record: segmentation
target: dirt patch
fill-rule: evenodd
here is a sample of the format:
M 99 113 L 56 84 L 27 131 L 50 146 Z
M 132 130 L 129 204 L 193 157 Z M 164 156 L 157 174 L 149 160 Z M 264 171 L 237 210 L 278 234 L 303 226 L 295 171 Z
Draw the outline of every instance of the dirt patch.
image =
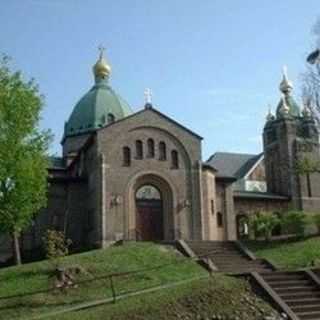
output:
M 210 279 L 208 284 L 199 288 L 193 288 L 192 293 L 188 293 L 184 294 L 175 300 L 169 300 L 165 299 L 160 303 L 156 303 L 157 306 L 152 305 L 151 301 L 146 302 L 143 307 L 120 314 L 114 314 L 108 319 L 117 320 L 122 320 L 126 319 L 135 320 L 151 320 L 155 319 L 162 320 L 220 320 L 251 320 L 280 319 L 278 313 L 274 310 L 265 301 L 254 295 L 248 283 L 242 280 L 232 281 L 222 284 L 225 280 L 217 279 Z

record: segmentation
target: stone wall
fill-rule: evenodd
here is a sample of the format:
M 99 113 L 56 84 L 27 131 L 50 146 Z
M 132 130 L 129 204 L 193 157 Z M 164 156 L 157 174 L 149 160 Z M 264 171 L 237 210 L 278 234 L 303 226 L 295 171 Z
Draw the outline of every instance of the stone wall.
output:
M 235 197 L 234 200 L 235 215 L 245 215 L 252 214 L 256 213 L 260 211 L 277 211 L 288 210 L 290 203 L 289 201 L 282 200 L 260 199 L 245 198 Z
M 119 238 L 134 239 L 136 234 L 135 225 L 135 193 L 139 183 L 144 184 L 153 183 L 165 193 L 170 200 L 165 209 L 166 221 L 174 220 L 166 225 L 165 236 L 168 239 L 182 238 L 189 239 L 201 239 L 202 235 L 201 206 L 201 164 L 201 139 L 179 125 L 155 111 L 149 109 L 117 122 L 98 131 L 97 135 L 98 143 L 98 153 L 103 154 L 104 178 L 105 194 L 104 198 L 105 212 L 105 240 L 111 241 Z M 131 151 L 131 161 L 130 166 L 125 166 L 123 162 L 123 147 L 129 147 Z M 155 147 L 155 153 L 153 157 L 147 156 L 147 139 L 153 139 Z M 143 159 L 138 159 L 136 155 L 136 140 L 142 141 L 143 149 Z M 167 155 L 166 159 L 160 159 L 159 148 L 159 142 L 165 142 Z M 173 150 L 177 151 L 179 159 L 179 168 L 174 168 L 171 159 L 171 154 Z

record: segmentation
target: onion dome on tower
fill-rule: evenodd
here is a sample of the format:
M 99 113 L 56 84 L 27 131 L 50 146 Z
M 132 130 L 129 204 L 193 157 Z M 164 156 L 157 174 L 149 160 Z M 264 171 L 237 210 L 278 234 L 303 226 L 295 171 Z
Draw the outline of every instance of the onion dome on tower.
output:
M 108 82 L 111 72 L 111 67 L 104 56 L 103 52 L 104 48 L 99 48 L 100 52 L 98 60 L 93 67 L 95 82 L 94 86 L 83 96 L 75 106 L 68 121 L 66 122 L 64 132 L 64 139 L 69 136 L 73 136 L 94 131 L 110 123 L 121 119 L 133 113 L 130 107 L 111 87 Z
M 277 107 L 277 111 L 276 112 L 277 118 L 288 117 L 299 117 L 300 115 L 300 110 L 299 106 L 295 101 L 291 94 L 292 89 L 293 91 L 293 86 L 292 82 L 288 79 L 286 66 L 283 69 L 283 77 L 281 82 L 279 88 L 283 95 Z

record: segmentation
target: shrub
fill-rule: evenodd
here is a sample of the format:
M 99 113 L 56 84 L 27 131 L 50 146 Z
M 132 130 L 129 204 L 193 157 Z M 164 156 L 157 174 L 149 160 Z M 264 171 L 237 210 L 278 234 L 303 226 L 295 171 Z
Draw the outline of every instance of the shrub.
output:
M 283 233 L 288 234 L 293 234 L 297 236 L 298 237 L 302 237 L 304 236 L 306 227 L 309 222 L 307 218 L 305 213 L 301 211 L 289 211 L 281 216 L 281 225 Z
M 313 215 L 311 219 L 311 223 L 313 223 L 317 229 L 317 232 L 320 233 L 320 213 L 317 213 Z
M 55 264 L 58 264 L 60 258 L 64 257 L 64 256 L 68 255 L 69 251 L 69 246 L 70 246 L 72 242 L 70 239 L 66 239 L 64 233 L 60 231 L 54 230 L 47 230 L 47 231 L 44 237 L 43 236 L 43 240 L 45 247 L 46 257 Z
M 261 236 L 267 241 L 271 240 L 272 233 L 275 228 L 279 226 L 280 222 L 278 216 L 270 212 L 260 212 L 256 214 L 249 217 L 249 229 L 254 238 L 258 238 L 256 237 Z

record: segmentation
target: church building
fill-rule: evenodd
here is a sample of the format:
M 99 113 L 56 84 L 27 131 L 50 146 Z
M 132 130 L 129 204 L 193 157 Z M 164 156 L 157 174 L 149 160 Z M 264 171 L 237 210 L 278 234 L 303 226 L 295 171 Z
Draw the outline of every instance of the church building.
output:
M 320 210 L 320 175 L 316 173 L 301 176 L 296 169 L 297 160 L 307 156 L 319 160 L 319 135 L 315 121 L 307 107 L 300 108 L 292 96 L 293 87 L 285 72 L 280 85 L 281 98 L 274 115 L 269 112 L 263 132 L 263 150 L 260 154 L 214 153 L 206 162 L 202 158 L 202 137 L 154 108 L 149 98 L 141 111 L 133 112 L 127 102 L 112 89 L 110 82 L 111 68 L 101 50 L 100 56 L 93 68 L 94 85 L 77 103 L 64 127 L 61 158 L 50 158 L 48 204 L 36 218 L 31 228 L 24 235 L 22 243 L 25 250 L 40 248 L 42 236 L 47 229 L 63 230 L 76 248 L 105 247 L 120 240 L 168 241 L 178 239 L 209 240 L 234 240 L 242 236 L 241 222 L 242 217 L 264 210 L 280 212 L 292 208 L 308 211 Z M 2 243 L 1 253 L 8 247 Z

